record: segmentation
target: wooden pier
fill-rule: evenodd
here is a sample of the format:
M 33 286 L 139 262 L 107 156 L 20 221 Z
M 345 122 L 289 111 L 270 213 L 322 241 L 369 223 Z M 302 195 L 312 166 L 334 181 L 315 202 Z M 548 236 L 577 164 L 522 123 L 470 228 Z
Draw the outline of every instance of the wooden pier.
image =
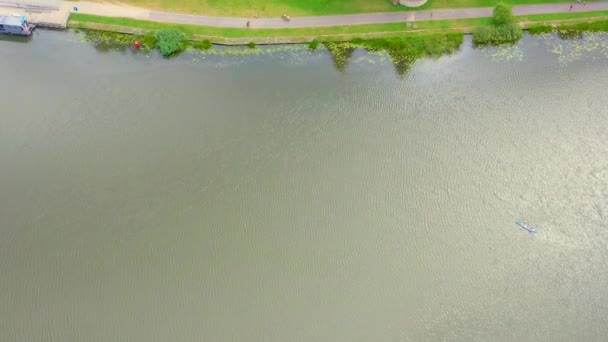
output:
M 23 15 L 27 17 L 28 22 L 32 23 L 39 27 L 60 28 L 66 28 L 70 12 L 70 3 L 64 3 L 55 8 L 31 7 L 12 7 L 4 6 L 0 7 L 0 15 Z

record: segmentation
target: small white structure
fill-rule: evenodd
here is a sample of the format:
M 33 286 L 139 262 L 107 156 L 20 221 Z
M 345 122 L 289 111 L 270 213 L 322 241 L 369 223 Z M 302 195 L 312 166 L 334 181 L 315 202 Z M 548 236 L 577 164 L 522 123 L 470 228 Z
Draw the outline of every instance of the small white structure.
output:
M 428 0 L 399 0 L 399 3 L 404 6 L 409 7 L 416 8 L 414 7 L 419 7 L 425 4 Z

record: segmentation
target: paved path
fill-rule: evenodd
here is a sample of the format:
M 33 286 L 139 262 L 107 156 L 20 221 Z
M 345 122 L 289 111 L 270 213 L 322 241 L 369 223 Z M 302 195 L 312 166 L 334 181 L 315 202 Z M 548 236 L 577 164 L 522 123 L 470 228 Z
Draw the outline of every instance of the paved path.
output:
M 492 16 L 492 8 L 479 8 L 445 9 L 402 12 L 376 13 L 348 15 L 306 17 L 294 17 L 289 21 L 285 21 L 280 18 L 256 18 L 216 17 L 183 14 L 148 10 L 131 6 L 79 1 L 71 4 L 78 6 L 78 12 L 103 16 L 121 17 L 144 20 L 170 23 L 220 27 L 246 27 L 247 20 L 251 22 L 251 28 L 297 28 L 388 23 L 401 22 L 409 22 L 427 20 L 458 19 L 488 17 Z M 512 7 L 514 14 L 519 16 L 524 15 L 559 13 L 569 12 L 569 3 L 554 4 L 524 5 Z M 608 10 L 608 1 L 587 3 L 586 5 L 575 5 L 571 12 L 586 12 L 604 10 Z

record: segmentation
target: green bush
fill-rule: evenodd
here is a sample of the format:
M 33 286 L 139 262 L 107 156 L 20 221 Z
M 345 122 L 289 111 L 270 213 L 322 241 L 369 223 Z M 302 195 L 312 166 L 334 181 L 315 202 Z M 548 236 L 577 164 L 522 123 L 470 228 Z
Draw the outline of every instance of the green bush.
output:
M 203 40 L 201 41 L 196 41 L 191 44 L 192 47 L 196 49 L 203 50 L 204 50 L 208 49 L 212 47 L 212 44 L 210 40 Z
M 252 41 L 248 43 L 248 47 L 253 49 L 253 48 L 257 47 L 256 46 L 255 42 Z
M 487 44 L 491 41 L 493 34 L 494 28 L 489 26 L 481 26 L 474 29 L 473 34 L 473 43 L 476 45 L 482 45 Z
M 316 50 L 318 48 L 319 42 L 316 40 L 314 40 L 310 42 L 308 46 L 310 50 Z
M 520 27 L 514 24 L 509 25 L 501 25 L 496 28 L 496 33 L 495 40 L 497 44 L 514 43 L 523 37 L 523 33 Z
M 473 40 L 474 44 L 479 46 L 484 45 L 492 45 L 511 44 L 517 42 L 523 35 L 521 28 L 516 24 L 510 7 L 504 3 L 500 3 L 494 8 L 493 15 L 494 26 L 484 26 L 476 28 L 473 33 Z
M 157 31 L 154 35 L 156 41 L 156 45 L 159 49 L 161 53 L 165 58 L 179 52 L 183 51 L 186 47 L 186 38 L 184 33 L 176 29 L 164 29 Z
M 514 24 L 509 25 L 504 25 L 491 27 L 485 26 L 476 28 L 473 33 L 473 41 L 476 46 L 488 45 L 492 45 L 511 44 L 517 42 L 523 35 L 521 28 Z
M 510 6 L 506 4 L 501 2 L 495 7 L 493 11 L 493 15 L 494 25 L 499 26 L 512 24 L 516 21 L 513 15 L 512 10 Z

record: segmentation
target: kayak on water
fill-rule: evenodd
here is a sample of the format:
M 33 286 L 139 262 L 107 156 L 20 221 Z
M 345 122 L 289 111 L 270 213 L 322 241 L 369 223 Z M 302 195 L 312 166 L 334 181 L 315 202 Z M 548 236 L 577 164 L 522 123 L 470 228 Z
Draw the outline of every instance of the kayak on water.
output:
M 537 231 L 536 229 L 520 220 L 519 220 L 515 222 L 518 225 L 522 228 L 526 230 L 531 233 L 536 233 Z

